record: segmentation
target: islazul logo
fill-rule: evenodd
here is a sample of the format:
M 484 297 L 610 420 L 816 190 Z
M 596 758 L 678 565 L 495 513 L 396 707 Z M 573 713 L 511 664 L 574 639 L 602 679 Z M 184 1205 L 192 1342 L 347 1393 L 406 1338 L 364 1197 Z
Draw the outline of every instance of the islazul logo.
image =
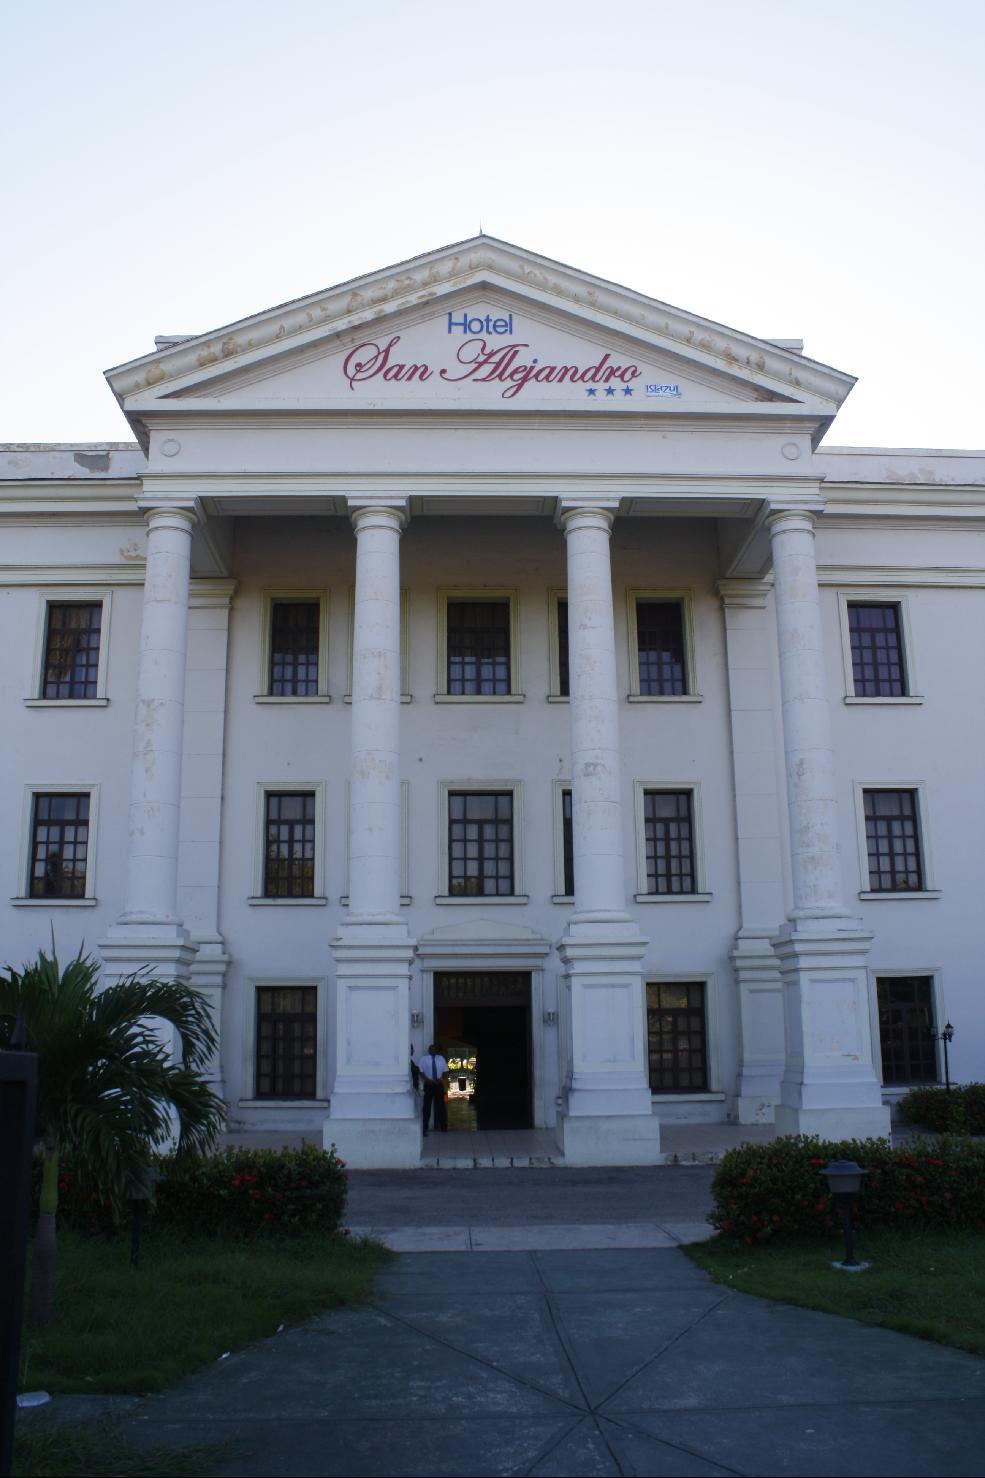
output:
M 661 397 L 681 397 L 681 392 L 679 384 L 649 383 L 645 387 L 645 392 L 646 396 Z

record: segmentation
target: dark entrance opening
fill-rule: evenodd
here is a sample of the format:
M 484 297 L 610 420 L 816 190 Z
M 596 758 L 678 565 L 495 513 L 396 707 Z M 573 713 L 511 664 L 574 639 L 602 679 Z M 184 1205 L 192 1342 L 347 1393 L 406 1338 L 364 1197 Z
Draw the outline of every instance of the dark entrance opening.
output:
M 448 1129 L 476 1130 L 532 1128 L 531 979 L 529 972 L 435 972 L 435 1038 L 449 1063 L 448 1094 Z

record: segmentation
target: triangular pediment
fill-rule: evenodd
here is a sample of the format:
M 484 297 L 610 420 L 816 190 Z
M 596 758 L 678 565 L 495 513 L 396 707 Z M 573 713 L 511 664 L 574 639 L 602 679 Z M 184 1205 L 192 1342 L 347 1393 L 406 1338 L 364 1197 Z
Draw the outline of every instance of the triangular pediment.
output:
M 108 372 L 109 381 L 135 427 L 156 412 L 427 412 L 437 410 L 662 414 L 675 412 L 756 414 L 770 403 L 791 412 L 831 417 L 851 387 L 852 378 L 786 350 L 488 237 L 478 238 L 259 314 L 210 334 L 164 345 L 158 352 Z

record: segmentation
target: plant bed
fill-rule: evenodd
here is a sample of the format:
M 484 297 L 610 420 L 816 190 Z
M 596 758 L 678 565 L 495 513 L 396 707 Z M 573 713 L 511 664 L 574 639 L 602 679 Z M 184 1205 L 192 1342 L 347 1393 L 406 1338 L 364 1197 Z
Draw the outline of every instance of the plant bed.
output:
M 66 1230 L 59 1232 L 55 1316 L 49 1328 L 24 1330 L 19 1389 L 45 1389 L 52 1393 L 149 1393 L 159 1391 L 232 1350 L 275 1333 L 278 1328 L 336 1306 L 368 1297 L 375 1269 L 393 1256 L 378 1244 L 307 1233 L 288 1239 L 266 1237 L 251 1241 L 184 1236 L 172 1229 L 154 1228 L 144 1233 L 139 1268 L 130 1267 L 128 1236 L 94 1236 Z
M 936 1133 L 966 1134 L 977 1136 L 985 1136 L 985 1083 L 970 1083 L 963 1085 L 956 1085 L 949 1089 L 936 1085 L 913 1087 L 899 1100 L 897 1111 L 902 1121 Z
M 871 1263 L 862 1273 L 849 1274 L 832 1268 L 831 1263 L 844 1255 L 841 1236 L 809 1241 L 764 1243 L 747 1246 L 721 1235 L 707 1242 L 682 1249 L 717 1281 L 743 1292 L 856 1319 L 985 1356 L 985 1233 L 959 1230 L 914 1231 L 883 1229 L 857 1238 L 856 1256 Z

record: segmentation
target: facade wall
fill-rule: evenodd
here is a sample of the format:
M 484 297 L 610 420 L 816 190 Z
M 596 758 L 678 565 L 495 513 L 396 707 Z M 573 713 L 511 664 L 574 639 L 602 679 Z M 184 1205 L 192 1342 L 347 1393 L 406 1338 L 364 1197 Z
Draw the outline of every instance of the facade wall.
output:
M 279 1108 L 250 1104 L 251 986 L 256 980 L 320 982 L 324 1096 L 331 1092 L 331 955 L 345 888 L 346 782 L 349 754 L 349 631 L 355 541 L 346 518 L 241 518 L 236 521 L 229 578 L 234 581 L 226 670 L 223 601 L 192 603 L 180 892 L 187 925 L 202 940 L 219 935 L 230 958 L 222 998 L 223 1080 L 233 1119 L 253 1127 L 319 1128 L 325 1106 Z M 955 1022 L 952 1069 L 959 1080 L 982 1075 L 985 1055 L 980 962 L 985 955 L 977 839 L 985 830 L 985 783 L 978 757 L 985 720 L 985 680 L 974 639 L 985 619 L 982 536 L 932 528 L 852 528 L 822 521 L 817 532 L 826 658 L 836 754 L 845 893 L 875 937 L 868 963 L 872 982 L 882 971 L 934 974 L 939 1021 Z M 568 707 L 550 701 L 549 592 L 565 587 L 564 539 L 547 517 L 413 518 L 402 540 L 402 583 L 407 593 L 410 701 L 401 707 L 401 738 L 408 810 L 406 914 L 413 938 L 468 918 L 498 918 L 557 941 L 571 905 L 556 903 L 554 780 L 568 778 Z M 135 509 L 129 521 L 86 527 L 55 517 L 6 529 L 0 684 L 5 716 L 4 771 L 0 790 L 5 958 L 17 964 L 54 938 L 62 955 L 100 940 L 123 908 L 132 720 L 141 601 L 142 524 Z M 703 868 L 710 901 L 631 905 L 647 945 L 644 977 L 708 979 L 712 1094 L 703 1102 L 661 1101 L 662 1117 L 722 1117 L 734 1111 L 740 1050 L 738 995 L 730 955 L 740 920 L 732 745 L 717 532 L 713 519 L 617 518 L 611 538 L 619 693 L 630 693 L 627 589 L 690 591 L 697 703 L 621 703 L 626 897 L 637 892 L 634 781 L 700 785 Z M 439 886 L 439 781 L 520 781 L 525 905 L 435 904 Z M 506 588 L 517 591 L 521 703 L 437 704 L 438 589 Z M 257 855 L 257 785 L 317 781 L 324 797 L 325 904 L 251 904 Z M 98 786 L 94 902 L 24 904 L 27 787 Z M 35 707 L 42 600 L 108 591 L 112 595 L 105 707 Z M 328 590 L 328 704 L 258 704 L 263 592 Z M 859 842 L 858 786 L 893 781 L 922 789 L 930 898 L 866 899 Z M 864 591 L 904 601 L 914 704 L 847 704 L 842 595 Z M 560 1083 L 558 1027 L 534 1020 L 539 1060 L 537 1117 L 551 1124 Z M 774 887 L 777 926 L 789 899 L 783 775 L 779 775 L 782 891 L 769 881 L 768 847 L 746 851 L 747 882 Z M 768 717 L 757 719 L 783 765 L 771 597 L 766 607 Z M 538 1007 L 558 1011 L 559 966 L 554 952 L 547 954 Z M 424 1012 L 422 971 L 415 965 L 411 1006 Z

